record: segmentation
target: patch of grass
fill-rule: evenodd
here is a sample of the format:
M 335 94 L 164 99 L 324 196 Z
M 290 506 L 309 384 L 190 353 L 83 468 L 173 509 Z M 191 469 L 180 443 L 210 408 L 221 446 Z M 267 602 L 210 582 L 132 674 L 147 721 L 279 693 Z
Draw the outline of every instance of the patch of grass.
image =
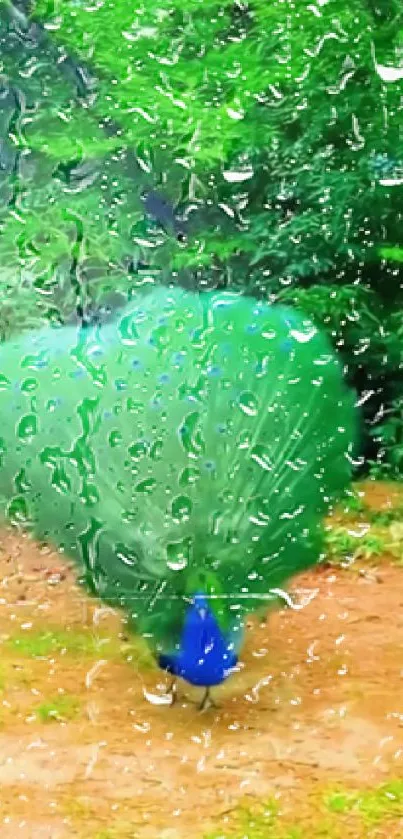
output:
M 13 635 L 4 642 L 4 649 L 10 651 L 15 655 L 26 658 L 45 658 L 57 655 L 63 655 L 87 658 L 91 659 L 99 657 L 117 661 L 123 661 L 129 664 L 134 662 L 144 670 L 155 668 L 155 662 L 146 642 L 134 636 L 123 642 L 117 636 L 105 637 L 94 635 L 91 631 L 63 630 L 55 628 L 50 630 L 35 632 L 20 632 Z M 0 671 L 0 691 L 2 684 Z
M 353 793 L 345 791 L 333 791 L 325 795 L 324 800 L 325 807 L 331 812 L 337 814 L 342 814 L 351 813 L 357 802 L 357 793 Z
M 80 713 L 81 706 L 79 701 L 76 697 L 69 695 L 61 694 L 41 704 L 36 708 L 36 712 L 41 722 L 47 723 L 56 721 L 61 722 L 72 720 Z
M 253 835 L 254 839 L 265 839 L 272 836 L 274 828 L 277 830 L 279 810 L 279 806 L 277 801 L 273 799 L 269 799 L 263 806 L 255 811 L 250 809 L 246 809 L 240 813 L 240 817 L 241 827 L 245 834 Z
M 57 654 L 81 655 L 87 657 L 93 657 L 100 654 L 110 644 L 110 640 L 97 637 L 89 633 L 55 629 L 53 630 L 29 633 L 27 632 L 15 634 L 5 641 L 5 647 L 23 657 L 36 658 L 42 658 Z
M 277 802 L 257 803 L 247 808 L 240 806 L 231 815 L 228 827 L 205 834 L 202 839 L 306 839 L 343 839 L 344 835 L 353 836 L 357 839 L 367 839 L 378 835 L 380 827 L 391 832 L 399 826 L 403 813 L 403 780 L 392 780 L 376 788 L 364 790 L 349 789 L 341 786 L 324 790 L 318 787 L 305 801 L 293 799 L 291 817 L 289 806 L 281 813 Z
M 336 564 L 350 564 L 357 560 L 371 561 L 380 557 L 385 554 L 399 561 L 403 561 L 403 523 L 395 521 L 387 527 L 370 526 L 368 530 L 361 535 L 359 532 L 360 524 L 350 527 L 338 525 L 328 527 L 325 538 L 326 546 L 326 560 Z
M 358 514 L 362 513 L 368 509 L 363 498 L 363 493 L 353 487 L 346 492 L 346 496 L 343 500 L 342 505 L 342 510 L 344 514 Z
M 86 830 L 85 839 L 90 835 L 92 837 L 96 835 L 97 827 L 102 824 L 100 810 L 96 800 L 88 798 L 84 796 L 69 795 L 64 797 L 60 804 L 60 808 L 62 812 L 76 827 L 77 835 L 82 835 L 81 831 L 84 825 Z
M 365 500 L 365 493 L 358 488 L 353 486 L 346 493 L 345 497 L 338 507 L 338 512 L 345 516 L 351 517 L 360 520 L 364 520 L 371 524 L 385 527 L 394 522 L 403 522 L 403 503 L 400 501 L 394 502 L 390 501 L 391 506 L 387 508 L 377 509 L 372 508 Z
M 397 507 L 382 511 L 370 510 L 365 511 L 365 517 L 369 522 L 379 526 L 386 527 L 394 523 L 399 522 L 403 523 L 403 506 L 399 506 Z
M 403 780 L 397 779 L 384 784 L 377 788 L 371 790 L 357 791 L 335 790 L 324 795 L 324 807 L 334 814 L 351 815 L 357 815 L 363 827 L 363 835 L 368 835 L 368 831 L 379 824 L 393 820 L 400 820 L 403 816 Z
M 125 642 L 119 642 L 116 652 L 117 657 L 121 658 L 127 663 L 135 663 L 136 665 L 140 665 L 143 671 L 155 669 L 156 666 L 154 657 L 146 641 L 140 637 L 132 636 Z
M 7 694 L 8 690 L 30 688 L 32 684 L 33 676 L 29 668 L 24 667 L 16 663 L 5 658 L 0 665 L 0 695 Z
M 101 808 L 99 800 L 95 798 L 88 798 L 84 796 L 68 796 L 63 799 L 61 806 L 63 812 L 74 825 L 75 829 L 74 835 L 83 839 L 124 839 L 137 839 L 137 832 L 131 823 L 127 820 L 118 819 L 113 821 L 113 823 L 108 825 L 109 818 L 106 812 L 109 808 L 106 803 L 106 808 Z
M 336 563 L 348 560 L 351 562 L 360 559 L 370 560 L 390 551 L 391 543 L 383 533 L 374 532 L 370 530 L 366 533 L 362 535 L 355 535 L 350 528 L 341 526 L 329 527 L 326 536 L 327 560 Z
M 246 836 L 251 839 L 273 839 L 278 836 L 280 838 L 278 831 L 278 825 L 279 805 L 274 799 L 270 799 L 263 803 L 257 803 L 254 807 L 239 806 L 235 811 L 231 820 L 232 823 L 228 833 L 224 830 L 214 831 L 204 836 L 203 839 L 239 839 Z
M 304 826 L 294 825 L 282 825 L 280 820 L 275 820 L 270 824 L 261 821 L 255 816 L 251 816 L 249 820 L 241 827 L 235 829 L 228 832 L 224 831 L 213 832 L 203 836 L 203 839 L 308 839 L 341 839 L 340 835 L 337 829 L 329 820 L 317 822 L 316 824 L 304 822 Z
M 376 790 L 366 792 L 359 798 L 358 807 L 364 821 L 368 824 L 378 823 L 385 820 L 399 818 L 403 818 L 403 780 L 397 779 L 384 784 Z

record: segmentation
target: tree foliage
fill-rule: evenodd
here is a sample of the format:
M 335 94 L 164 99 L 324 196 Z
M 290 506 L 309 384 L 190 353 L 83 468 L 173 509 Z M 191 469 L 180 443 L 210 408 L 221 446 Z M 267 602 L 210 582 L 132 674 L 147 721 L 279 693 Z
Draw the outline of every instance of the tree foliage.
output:
M 318 0 L 310 5 L 300 0 L 185 0 L 142 0 L 135 9 L 127 0 L 35 0 L 30 3 L 2 3 L 2 67 L 4 91 L 1 130 L 5 174 L 0 189 L 4 201 L 0 216 L 1 281 L 11 302 L 18 290 L 25 325 L 38 316 L 70 318 L 78 304 L 89 309 L 117 291 L 127 294 L 155 279 L 180 281 L 195 286 L 227 285 L 267 297 L 292 300 L 327 328 L 345 360 L 347 374 L 357 389 L 368 426 L 366 454 L 375 458 L 376 429 L 393 417 L 402 391 L 402 204 L 403 170 L 402 105 L 403 73 L 403 11 L 399 0 Z M 151 187 L 161 190 L 187 224 L 186 243 L 146 215 L 140 194 Z M 7 324 L 17 323 L 12 302 Z

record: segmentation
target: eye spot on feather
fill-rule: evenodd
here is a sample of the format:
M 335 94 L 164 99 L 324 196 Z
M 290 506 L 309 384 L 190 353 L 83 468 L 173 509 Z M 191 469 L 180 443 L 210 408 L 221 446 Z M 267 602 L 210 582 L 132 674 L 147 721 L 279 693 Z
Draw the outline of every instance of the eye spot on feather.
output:
M 158 380 L 160 384 L 165 384 L 169 382 L 170 380 L 170 378 L 169 374 L 165 373 L 161 375 Z
M 291 351 L 293 344 L 292 345 L 292 340 L 288 338 L 280 343 L 280 349 L 285 352 L 287 352 Z
M 245 328 L 245 332 L 248 334 L 256 334 L 258 330 L 258 328 L 257 324 L 248 324 Z
M 283 323 L 284 323 L 288 326 L 294 327 L 299 327 L 301 322 L 300 318 L 290 310 L 288 310 L 286 314 L 283 318 Z
M 142 365 L 139 359 L 135 358 L 133 360 L 131 365 L 133 369 L 139 369 L 143 366 Z
M 178 352 L 173 355 L 172 360 L 173 366 L 179 369 L 183 367 L 186 357 L 186 353 L 184 352 Z
M 126 390 L 128 385 L 127 386 L 127 382 L 123 379 L 116 379 L 114 383 L 115 389 L 119 391 Z
M 225 358 L 230 355 L 232 354 L 233 349 L 232 345 L 228 343 L 225 343 L 221 345 L 220 346 L 221 355 Z
M 210 377 L 218 377 L 222 375 L 222 370 L 219 366 L 215 365 L 208 367 L 207 371 L 207 375 Z

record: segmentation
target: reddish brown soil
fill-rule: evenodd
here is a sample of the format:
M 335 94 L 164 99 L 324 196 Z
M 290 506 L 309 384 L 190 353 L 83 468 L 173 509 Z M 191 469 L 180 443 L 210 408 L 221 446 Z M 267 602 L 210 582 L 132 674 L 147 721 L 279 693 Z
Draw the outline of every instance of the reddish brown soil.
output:
M 291 802 L 314 783 L 375 784 L 390 776 L 403 777 L 403 570 L 386 562 L 365 572 L 321 569 L 298 580 L 295 601 L 307 601 L 304 609 L 288 609 L 272 615 L 266 625 L 251 628 L 240 671 L 215 694 L 220 707 L 200 715 L 195 704 L 201 694 L 181 684 L 178 703 L 172 708 L 163 704 L 167 682 L 159 671 L 144 667 L 141 655 L 131 662 L 124 661 L 118 639 L 122 620 L 88 599 L 75 585 L 72 572 L 67 571 L 65 579 L 53 578 L 48 569 L 60 568 L 60 559 L 24 538 L 2 530 L 0 545 L 0 638 L 3 662 L 0 743 L 0 838 L 65 839 L 72 837 L 139 837 L 143 839 L 192 839 L 221 824 L 244 796 L 251 801 L 275 795 Z M 10 637 L 29 638 L 46 628 L 112 641 L 91 654 L 59 650 L 41 658 L 29 657 L 10 645 Z M 63 691 L 77 698 L 79 710 L 72 720 L 43 722 L 37 714 L 38 706 Z

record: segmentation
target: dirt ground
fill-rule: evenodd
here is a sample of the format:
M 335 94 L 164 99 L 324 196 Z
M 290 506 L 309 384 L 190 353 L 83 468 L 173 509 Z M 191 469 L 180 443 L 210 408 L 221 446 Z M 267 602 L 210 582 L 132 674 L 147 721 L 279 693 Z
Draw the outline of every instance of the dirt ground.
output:
M 146 653 L 126 636 L 122 618 L 87 597 L 75 584 L 73 571 L 62 567 L 60 557 L 7 530 L 0 533 L 0 839 L 51 839 L 129 837 L 136 839 L 195 839 L 207 835 L 230 836 L 232 814 L 240 804 L 276 798 L 287 813 L 317 787 L 341 783 L 355 787 L 380 784 L 386 779 L 403 777 L 403 569 L 385 557 L 366 568 L 321 568 L 298 579 L 294 592 L 296 608 L 274 613 L 265 624 L 251 628 L 240 671 L 214 694 L 220 706 L 200 715 L 195 704 L 201 694 L 181 684 L 177 705 L 168 707 L 165 676 L 150 666 Z M 396 489 L 367 488 L 367 502 L 375 509 L 387 509 Z M 377 836 L 403 836 L 394 829 Z

